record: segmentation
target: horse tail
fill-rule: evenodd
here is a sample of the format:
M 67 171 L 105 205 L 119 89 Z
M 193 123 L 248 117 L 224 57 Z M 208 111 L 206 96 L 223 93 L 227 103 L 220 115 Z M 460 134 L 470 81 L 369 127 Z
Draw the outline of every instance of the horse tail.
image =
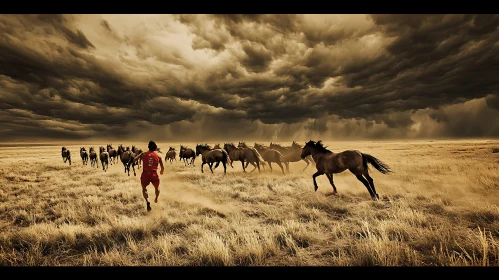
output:
M 222 151 L 225 162 L 229 164 L 230 165 L 232 165 L 230 157 L 228 153 L 223 149 L 220 150 Z
M 251 149 L 257 158 L 260 165 L 261 164 L 263 166 L 267 165 L 266 164 L 265 161 L 261 155 L 255 148 L 251 148 Z
M 393 172 L 390 168 L 386 163 L 384 163 L 375 157 L 371 155 L 363 153 L 361 153 L 363 160 L 363 164 L 366 169 L 368 169 L 368 165 L 366 164 L 370 163 L 376 169 L 383 174 L 386 174 L 390 172 Z
M 280 161 L 283 162 L 285 159 L 284 155 L 280 152 L 276 150 L 275 151 L 276 155 L 277 154 Z

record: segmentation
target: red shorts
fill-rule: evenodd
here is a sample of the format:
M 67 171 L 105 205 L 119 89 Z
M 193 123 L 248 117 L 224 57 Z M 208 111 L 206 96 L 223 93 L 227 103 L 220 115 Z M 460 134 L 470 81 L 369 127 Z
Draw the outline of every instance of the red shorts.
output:
M 156 189 L 159 187 L 160 181 L 159 177 L 157 173 L 158 172 L 153 172 L 143 171 L 141 177 L 141 181 L 142 187 L 145 189 L 151 182 Z

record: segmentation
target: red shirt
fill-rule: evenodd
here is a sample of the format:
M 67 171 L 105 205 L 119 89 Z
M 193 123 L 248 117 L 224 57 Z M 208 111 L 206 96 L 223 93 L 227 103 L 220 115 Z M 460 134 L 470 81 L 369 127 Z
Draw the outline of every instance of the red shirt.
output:
M 155 151 L 148 151 L 143 153 L 143 171 L 156 171 L 158 168 L 159 161 L 159 157 L 156 153 Z

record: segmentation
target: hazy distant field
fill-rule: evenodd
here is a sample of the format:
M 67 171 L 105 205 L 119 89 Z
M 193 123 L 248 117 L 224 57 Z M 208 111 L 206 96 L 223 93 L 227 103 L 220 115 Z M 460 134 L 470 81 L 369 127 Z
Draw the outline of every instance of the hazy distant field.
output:
M 62 162 L 60 146 L 0 147 L 0 266 L 49 265 L 53 266 L 86 265 L 161 265 L 291 266 L 305 265 L 316 266 L 499 266 L 499 140 L 475 141 L 350 142 L 324 142 L 334 151 L 357 149 L 373 155 L 389 165 L 395 173 L 383 175 L 371 167 L 371 174 L 381 201 L 372 201 L 365 187 L 348 171 L 333 176 L 340 196 L 326 196 L 333 191 L 325 175 L 318 177 L 319 190 L 315 193 L 311 176 L 316 170 L 312 163 L 304 173 L 299 172 L 307 165 L 303 162 L 289 164 L 292 174 L 283 176 L 275 163 L 273 175 L 266 171 L 244 174 L 238 161 L 224 176 L 221 164 L 212 175 L 207 165 L 203 175 L 200 170 L 201 158 L 196 159 L 194 168 L 179 162 L 165 163 L 165 174 L 161 176 L 159 203 L 154 203 L 154 189 L 151 184 L 148 188 L 152 211 L 147 213 L 139 181 L 141 170 L 137 170 L 137 177 L 125 175 L 122 162 L 110 167 L 107 174 L 100 168 L 83 167 L 79 152 L 79 146 L 89 147 L 89 142 L 66 146 L 72 151 L 72 166 Z M 170 145 L 179 148 L 180 143 L 157 143 L 165 153 Z M 122 143 L 128 145 L 135 144 L 145 150 L 147 143 Z M 194 148 L 196 143 L 182 143 Z

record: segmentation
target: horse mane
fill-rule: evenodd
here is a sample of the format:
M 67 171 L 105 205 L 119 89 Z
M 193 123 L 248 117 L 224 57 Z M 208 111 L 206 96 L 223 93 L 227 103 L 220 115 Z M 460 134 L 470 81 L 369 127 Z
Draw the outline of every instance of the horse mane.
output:
M 294 140 L 291 146 L 296 146 L 302 148 L 302 146 L 296 142 Z
M 257 143 L 255 141 L 255 145 L 253 146 L 259 146 L 265 148 L 270 148 L 268 147 L 263 144 Z
M 277 143 L 271 143 L 271 144 L 279 147 L 283 147 L 281 144 Z
M 212 149 L 212 147 L 210 145 L 206 144 L 198 144 L 199 147 L 208 149 Z
M 228 143 L 224 143 L 224 147 L 226 145 L 233 147 L 236 147 L 234 143 L 232 142 Z
M 316 142 L 315 142 L 311 140 L 311 142 L 308 142 L 311 144 L 317 149 L 321 152 L 324 153 L 332 153 L 332 151 L 328 149 L 327 150 L 327 146 L 324 146 L 322 142 L 322 140 L 320 140 Z

